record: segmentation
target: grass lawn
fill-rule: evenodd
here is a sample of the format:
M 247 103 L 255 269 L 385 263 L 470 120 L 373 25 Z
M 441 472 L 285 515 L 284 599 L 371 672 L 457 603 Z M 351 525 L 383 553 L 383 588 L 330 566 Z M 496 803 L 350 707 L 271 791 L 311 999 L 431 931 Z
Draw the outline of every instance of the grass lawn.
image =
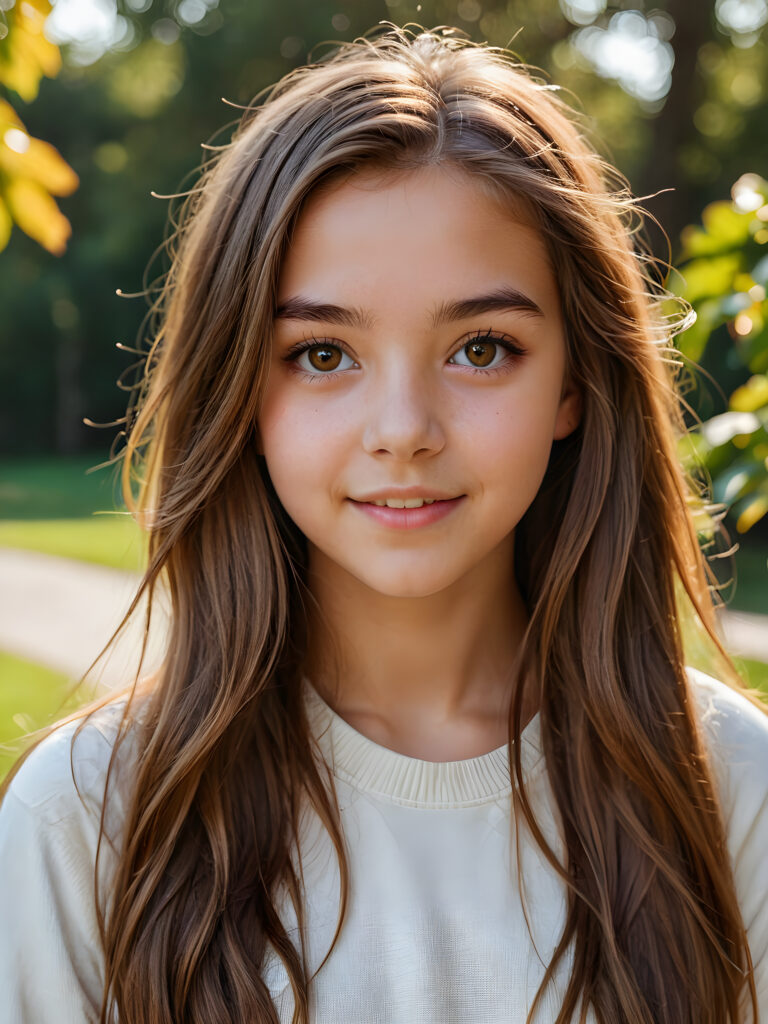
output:
M 699 669 L 716 678 L 720 677 L 722 668 L 719 654 L 705 629 L 693 614 L 687 601 L 682 601 L 679 607 L 681 632 L 686 664 Z M 747 686 L 760 688 L 768 699 L 768 665 L 756 660 L 741 657 L 731 656 L 735 666 Z
M 104 454 L 74 457 L 0 459 L 0 546 L 23 548 L 128 570 L 142 570 L 145 558 L 145 537 L 125 511 L 117 492 L 117 466 L 86 472 L 106 459 Z M 768 614 L 768 546 L 765 539 L 738 537 L 739 549 L 732 563 L 716 562 L 721 581 L 735 573 L 737 584 L 723 591 L 722 595 L 730 609 Z M 694 630 L 685 637 L 688 663 L 717 675 L 710 665 L 710 652 L 705 641 Z M 762 687 L 768 695 L 768 666 L 741 658 L 737 665 L 749 684 Z
M 44 553 L 103 565 L 120 569 L 138 571 L 144 568 L 145 560 L 145 538 L 131 517 L 125 513 L 113 513 L 73 519 L 15 520 L 0 520 L 0 547 L 22 548 Z
M 736 666 L 746 683 L 751 686 L 759 688 L 768 697 L 768 664 L 749 659 L 737 658 L 735 660 Z
M 21 739 L 26 733 L 43 727 L 75 709 L 81 701 L 67 697 L 73 686 L 74 681 L 65 675 L 0 651 L 0 779 L 4 776 L 22 749 Z M 83 687 L 83 699 L 92 695 L 86 693 Z
M 87 456 L 67 457 L 33 457 L 0 459 L 0 546 L 21 547 L 124 569 L 142 569 L 144 551 L 141 532 L 125 513 L 118 485 L 119 465 L 87 472 L 107 459 L 105 452 Z M 723 589 L 722 598 L 730 609 L 768 614 L 768 541 L 755 535 L 733 536 L 740 548 L 732 560 L 717 560 L 713 565 L 722 583 L 735 576 L 736 583 Z
M 65 675 L 0 651 L 0 780 L 4 777 L 23 747 L 22 737 L 28 732 L 45 726 L 72 711 L 92 695 L 83 688 L 80 699 L 71 697 L 73 680 Z M 768 665 L 740 658 L 736 664 L 748 685 L 760 687 L 768 699 Z
M 10 459 L 0 460 L 0 546 L 22 548 L 127 570 L 140 570 L 145 565 L 145 537 L 127 513 L 118 493 L 117 467 L 109 467 L 91 472 L 87 471 L 104 460 L 105 456 L 92 456 Z

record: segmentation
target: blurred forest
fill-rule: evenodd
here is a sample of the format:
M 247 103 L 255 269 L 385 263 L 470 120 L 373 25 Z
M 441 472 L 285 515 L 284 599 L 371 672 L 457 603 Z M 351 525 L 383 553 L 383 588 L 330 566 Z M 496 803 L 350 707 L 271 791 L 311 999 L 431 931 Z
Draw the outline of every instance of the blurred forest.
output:
M 206 144 L 227 142 L 239 112 L 222 102 L 243 105 L 291 68 L 321 56 L 332 43 L 362 35 L 382 20 L 426 26 L 455 25 L 471 38 L 508 48 L 566 91 L 599 149 L 618 166 L 670 239 L 651 223 L 647 232 L 656 255 L 693 270 L 694 284 L 676 275 L 669 284 L 690 299 L 699 314 L 699 324 L 680 345 L 706 372 L 688 400 L 700 418 L 727 417 L 693 455 L 714 458 L 727 499 L 741 498 L 746 530 L 768 512 L 766 409 L 768 405 L 768 332 L 765 291 L 768 221 L 768 0 L 679 0 L 612 3 L 602 0 L 312 0 L 56 0 L 0 0 L 0 110 L 13 110 L 0 125 L 0 199 L 11 187 L 22 127 L 35 146 L 47 144 L 56 237 L 45 243 L 18 217 L 0 257 L 0 455 L 93 452 L 96 461 L 105 456 L 117 428 L 98 431 L 83 425 L 83 417 L 105 423 L 123 416 L 127 397 L 115 383 L 131 361 L 115 344 L 134 346 L 149 304 L 145 297 L 118 297 L 151 287 L 168 267 L 162 244 L 169 231 L 169 196 L 191 187 Z M 40 89 L 27 88 L 17 73 L 21 22 L 45 13 L 45 42 L 40 35 Z

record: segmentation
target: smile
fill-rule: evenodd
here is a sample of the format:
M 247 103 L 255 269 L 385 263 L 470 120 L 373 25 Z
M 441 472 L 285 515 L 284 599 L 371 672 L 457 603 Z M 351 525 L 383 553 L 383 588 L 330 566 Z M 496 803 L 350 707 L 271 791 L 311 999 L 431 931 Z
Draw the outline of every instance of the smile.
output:
M 382 499 L 368 502 L 349 499 L 353 506 L 372 519 L 382 525 L 397 529 L 412 529 L 426 526 L 441 520 L 456 510 L 467 497 L 462 495 L 455 498 L 442 500 L 436 499 Z
M 367 503 L 376 505 L 380 507 L 401 508 L 418 508 L 425 504 L 433 504 L 437 499 L 416 498 L 412 499 L 406 499 L 388 498 L 381 500 L 373 500 Z

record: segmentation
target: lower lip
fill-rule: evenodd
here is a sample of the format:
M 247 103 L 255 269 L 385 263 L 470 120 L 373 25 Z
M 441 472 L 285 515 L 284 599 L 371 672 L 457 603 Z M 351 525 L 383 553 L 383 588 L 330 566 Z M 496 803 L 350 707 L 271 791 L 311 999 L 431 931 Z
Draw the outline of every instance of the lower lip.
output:
M 464 501 L 465 495 L 453 499 L 445 500 L 437 500 L 430 504 L 415 508 L 392 508 L 364 502 L 352 501 L 355 506 L 381 524 L 398 529 L 412 529 L 428 525 L 443 519 L 459 506 Z

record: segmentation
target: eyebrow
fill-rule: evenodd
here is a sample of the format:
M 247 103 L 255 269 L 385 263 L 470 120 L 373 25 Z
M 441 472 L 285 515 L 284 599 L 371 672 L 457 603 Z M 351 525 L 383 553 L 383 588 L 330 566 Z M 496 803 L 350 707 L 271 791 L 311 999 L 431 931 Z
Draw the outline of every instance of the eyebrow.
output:
M 486 313 L 501 312 L 521 312 L 536 316 L 544 316 L 539 306 L 529 297 L 513 287 L 502 287 L 489 293 L 466 299 L 442 302 L 433 310 L 431 327 L 436 328 L 446 323 L 460 320 Z M 372 329 L 376 320 L 368 311 L 355 307 L 348 308 L 329 303 L 318 302 L 300 295 L 296 295 L 288 298 L 277 307 L 274 318 L 327 323 L 358 329 Z

